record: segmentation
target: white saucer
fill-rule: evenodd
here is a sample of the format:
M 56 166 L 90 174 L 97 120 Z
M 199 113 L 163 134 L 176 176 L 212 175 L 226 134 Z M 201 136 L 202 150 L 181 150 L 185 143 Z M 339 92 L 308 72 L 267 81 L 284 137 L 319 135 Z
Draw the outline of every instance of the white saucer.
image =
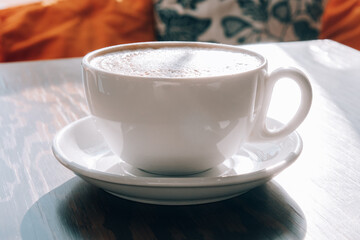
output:
M 90 117 L 86 117 L 70 124 L 61 130 L 55 137 L 52 148 L 55 156 L 63 165 L 88 182 L 101 188 L 110 193 L 122 198 L 147 203 L 169 205 L 181 205 L 207 203 L 227 199 L 242 194 L 249 190 L 266 182 L 294 162 L 302 151 L 302 141 L 300 136 L 295 132 L 280 141 L 261 144 L 247 144 L 232 158 L 212 169 L 205 172 L 183 177 L 173 177 L 156 175 L 142 171 L 129 165 L 111 152 L 101 136 L 96 129 Z M 277 128 L 283 125 L 273 119 L 268 119 L 268 126 Z

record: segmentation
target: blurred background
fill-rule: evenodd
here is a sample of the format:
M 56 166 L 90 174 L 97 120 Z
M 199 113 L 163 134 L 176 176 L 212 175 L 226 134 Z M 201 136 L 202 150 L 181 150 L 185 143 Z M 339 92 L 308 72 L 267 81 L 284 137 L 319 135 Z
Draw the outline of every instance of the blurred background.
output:
M 315 39 L 332 39 L 353 48 L 360 50 L 360 1 L 355 0 L 202 0 L 69 0 L 0 0 L 0 62 L 80 57 L 93 50 L 107 46 L 133 42 L 150 41 L 172 41 L 176 40 L 217 42 L 237 45 L 261 42 L 299 41 Z

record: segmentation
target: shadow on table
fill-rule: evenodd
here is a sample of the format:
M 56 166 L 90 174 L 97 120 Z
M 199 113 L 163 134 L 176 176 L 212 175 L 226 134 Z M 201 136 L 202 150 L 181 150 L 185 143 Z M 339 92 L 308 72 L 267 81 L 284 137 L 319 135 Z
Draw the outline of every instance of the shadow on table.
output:
M 88 239 L 241 239 L 272 239 L 276 238 L 291 239 L 303 239 L 306 233 L 306 220 L 300 208 L 279 185 L 272 181 L 245 194 L 238 197 L 216 203 L 188 206 L 165 206 L 142 204 L 121 199 L 111 195 L 75 177 L 42 197 L 28 210 L 21 224 L 21 234 L 23 239 L 75 239 L 79 238 Z

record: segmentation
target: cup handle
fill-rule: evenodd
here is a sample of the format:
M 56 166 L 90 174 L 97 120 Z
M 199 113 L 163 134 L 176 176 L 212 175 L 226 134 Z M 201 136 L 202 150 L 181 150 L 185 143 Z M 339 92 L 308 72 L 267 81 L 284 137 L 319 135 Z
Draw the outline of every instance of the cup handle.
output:
M 254 127 L 250 136 L 248 140 L 254 142 L 270 141 L 282 138 L 288 135 L 294 131 L 303 121 L 307 115 L 310 109 L 312 100 L 312 90 L 311 85 L 308 79 L 305 74 L 301 71 L 295 68 L 279 68 L 270 74 L 265 81 L 265 91 L 263 101 L 263 105 L 257 119 Z M 301 100 L 297 111 L 290 121 L 279 129 L 273 130 L 269 130 L 266 125 L 266 120 L 272 94 L 276 82 L 283 78 L 287 78 L 287 79 L 295 81 L 298 86 L 299 86 L 301 94 Z

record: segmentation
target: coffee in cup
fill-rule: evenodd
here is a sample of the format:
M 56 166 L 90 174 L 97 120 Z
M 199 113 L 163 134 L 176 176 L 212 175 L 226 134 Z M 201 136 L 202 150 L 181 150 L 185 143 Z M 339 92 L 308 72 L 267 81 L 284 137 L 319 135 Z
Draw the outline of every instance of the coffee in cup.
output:
M 186 47 L 174 46 L 175 47 L 151 48 L 144 48 L 111 52 L 102 55 L 98 55 L 91 59 L 90 64 L 96 68 L 106 71 L 118 74 L 139 77 L 168 78 L 191 78 L 219 76 L 233 74 L 254 69 L 262 64 L 263 60 L 257 56 L 252 54 L 239 52 L 218 48 L 203 48 L 194 46 L 190 47 Z
M 124 161 L 135 167 L 154 173 L 170 175 L 180 175 L 196 173 L 216 166 L 232 156 L 248 141 L 272 141 L 286 136 L 295 130 L 305 118 L 310 108 L 312 96 L 311 86 L 306 76 L 299 70 L 292 68 L 281 68 L 270 74 L 267 71 L 267 60 L 260 54 L 233 46 L 210 43 L 188 42 L 150 42 L 144 43 L 126 44 L 100 49 L 87 54 L 82 60 L 84 87 L 89 108 L 97 127 L 112 151 Z M 274 84 L 283 77 L 295 81 L 299 86 L 302 97 L 297 113 L 284 127 L 275 131 L 267 129 L 265 122 Z

